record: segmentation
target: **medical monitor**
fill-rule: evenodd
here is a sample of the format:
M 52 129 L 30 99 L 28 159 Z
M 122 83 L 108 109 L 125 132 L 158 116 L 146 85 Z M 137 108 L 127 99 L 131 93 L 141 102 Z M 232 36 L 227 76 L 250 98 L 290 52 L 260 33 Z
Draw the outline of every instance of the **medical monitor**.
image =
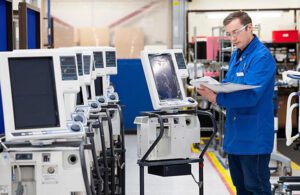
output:
M 60 124 L 58 112 L 55 77 L 54 76 L 53 61 L 52 57 L 42 57 L 38 58 L 32 57 L 22 57 L 20 58 L 10 58 L 8 59 L 11 83 L 11 90 L 13 105 L 13 109 L 15 125 L 15 129 L 18 130 L 33 128 L 58 127 Z
M 91 70 L 91 56 L 89 55 L 84 55 L 83 58 L 84 71 L 84 75 L 86 75 L 90 74 Z
M 78 67 L 77 66 L 78 70 L 78 74 L 79 76 L 83 76 L 83 68 L 82 57 L 82 53 L 76 52 L 77 65 Z
M 94 62 L 95 64 L 95 69 L 98 77 L 99 76 L 105 76 L 106 74 L 105 68 L 104 55 L 104 51 L 93 51 Z
M 90 85 L 92 78 L 91 79 L 92 69 L 92 62 L 93 64 L 92 52 L 87 51 L 83 51 L 82 54 L 83 73 L 83 78 L 85 86 L 86 85 Z
M 116 49 L 111 47 L 107 47 L 106 49 L 105 47 L 105 60 L 106 74 L 109 75 L 116 75 L 117 73 L 117 66 L 116 53 Z
M 171 54 L 162 54 L 158 55 L 154 54 L 150 54 L 148 55 L 155 83 L 160 101 L 171 100 L 182 100 L 182 95 L 180 89 L 178 80 L 176 76 L 176 72 L 174 66 Z
M 60 59 L 61 68 L 62 76 L 62 80 L 66 81 L 69 80 L 76 80 L 78 79 L 77 74 L 76 65 L 76 61 L 75 56 L 61 56 Z
M 180 77 L 182 78 L 186 78 L 190 75 L 188 73 L 186 64 L 184 56 L 182 50 L 176 49 L 175 48 L 172 52 L 176 61 L 177 66 L 177 70 Z
M 63 93 L 64 86 L 58 53 L 40 51 L 29 50 L 25 51 L 7 52 L 0 54 L 0 71 L 2 99 L 2 104 L 4 113 L 5 134 L 7 140 L 45 139 L 59 137 L 61 138 L 69 133 L 66 120 Z
M 153 107 L 156 110 L 172 109 L 177 108 L 188 107 L 192 107 L 196 106 L 196 102 L 190 98 L 186 98 L 184 91 L 183 85 L 177 72 L 175 66 L 177 66 L 176 61 L 174 61 L 172 56 L 172 52 L 166 52 L 160 53 L 148 51 L 143 51 L 141 55 L 142 57 L 142 64 L 150 94 Z

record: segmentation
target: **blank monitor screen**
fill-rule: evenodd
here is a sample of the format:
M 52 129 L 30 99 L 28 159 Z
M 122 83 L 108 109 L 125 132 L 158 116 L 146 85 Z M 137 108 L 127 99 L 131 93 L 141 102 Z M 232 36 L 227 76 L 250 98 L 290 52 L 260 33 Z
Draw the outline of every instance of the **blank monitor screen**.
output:
M 77 62 L 78 73 L 81 77 L 83 74 L 82 59 L 82 54 L 78 53 L 76 54 Z
M 80 86 L 80 91 L 81 92 L 77 93 L 76 105 L 83 105 L 84 103 L 82 91 L 82 89 Z
M 73 56 L 63 56 L 65 57 L 60 57 L 60 61 L 62 76 L 62 80 L 77 80 L 77 76 L 76 67 L 75 57 Z
M 107 51 L 106 54 L 106 66 L 109 67 L 116 67 L 116 55 L 115 51 Z
M 149 54 L 149 59 L 154 78 L 156 87 L 158 92 L 159 98 L 161 101 L 166 100 L 170 100 L 174 99 L 178 100 L 178 99 L 182 100 L 183 99 L 179 84 L 172 59 L 171 54 L 158 54 L 160 55 L 153 54 Z
M 96 69 L 97 68 L 104 68 L 103 57 L 103 53 L 101 52 L 93 52 L 95 64 Z
M 37 128 L 56 127 L 60 126 L 56 90 L 53 62 L 52 57 L 22 57 L 20 58 L 9 58 L 9 65 L 11 85 L 13 108 L 15 123 L 15 129 L 18 130 L 32 128 Z
M 87 99 L 90 100 L 91 100 L 92 96 L 91 98 L 91 86 L 89 85 L 86 86 Z
M 95 86 L 96 96 L 102 96 L 103 94 L 103 82 L 102 77 L 97 77 L 95 81 L 93 82 L 95 82 Z

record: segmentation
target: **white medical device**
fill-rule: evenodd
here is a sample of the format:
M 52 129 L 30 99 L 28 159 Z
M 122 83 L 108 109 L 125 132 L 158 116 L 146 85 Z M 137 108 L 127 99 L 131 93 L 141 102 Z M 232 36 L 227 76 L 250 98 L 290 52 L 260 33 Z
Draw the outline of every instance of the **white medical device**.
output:
M 40 53 L 46 53 L 50 55 L 60 56 L 59 57 L 59 66 L 61 70 L 61 81 L 62 85 L 61 85 L 63 92 L 64 97 L 65 111 L 67 120 L 71 120 L 71 113 L 75 111 L 76 101 L 76 97 L 77 95 L 80 91 L 80 87 L 79 83 L 77 65 L 76 54 L 74 51 L 67 49 L 37 49 L 33 52 Z M 26 53 L 29 51 L 27 50 L 15 50 L 12 52 L 17 53 Z
M 286 122 L 286 126 L 285 130 L 286 136 L 286 145 L 289 146 L 298 138 L 299 138 L 300 132 L 300 126 L 299 126 L 297 134 L 293 136 L 292 133 L 292 114 L 294 109 L 298 107 L 299 107 L 299 103 L 292 104 L 292 101 L 293 97 L 298 97 L 298 102 L 299 102 L 299 96 L 300 96 L 299 92 L 292 92 L 288 97 L 287 103 Z M 296 81 L 297 83 L 300 79 L 300 72 L 294 71 L 289 70 L 282 73 L 283 79 L 284 82 L 289 84 L 292 85 Z M 298 124 L 300 124 L 300 117 L 298 117 Z
M 65 113 L 64 95 L 64 85 L 62 77 L 66 75 L 61 73 L 61 56 L 64 56 L 63 52 L 43 52 L 36 50 L 29 50 L 25 51 L 0 53 L 0 71 L 1 85 L 3 109 L 4 113 L 5 133 L 7 141 L 16 140 L 22 140 L 49 139 L 62 138 L 81 137 L 85 134 L 82 124 L 71 121 L 67 122 Z M 67 52 L 65 56 L 70 56 Z M 75 77 L 76 72 L 73 72 Z
M 87 181 L 84 179 L 82 166 L 83 163 L 80 158 L 78 147 L 55 147 L 57 148 L 46 147 L 40 148 L 25 147 L 21 148 L 15 148 L 14 151 L 0 153 L 0 169 L 1 173 L 0 182 L 1 186 L 0 190 L 0 194 L 12 195 L 19 194 L 34 195 L 71 194 L 86 194 L 85 182 L 90 182 L 91 167 L 92 165 L 91 155 L 89 151 L 85 151 L 85 160 Z M 24 189 L 24 193 L 17 193 L 20 189 L 19 185 L 22 185 Z
M 191 144 L 200 142 L 200 123 L 197 115 L 191 114 L 177 113 L 178 110 L 184 107 L 195 107 L 197 104 L 194 99 L 185 97 L 183 86 L 179 74 L 176 70 L 177 62 L 173 57 L 172 51 L 155 52 L 151 51 L 143 51 L 141 54 L 143 68 L 152 102 L 153 108 L 156 110 L 166 110 L 170 114 L 162 114 L 163 125 L 162 129 L 164 130 L 163 134 L 159 142 L 152 151 L 146 160 L 182 159 L 188 158 L 192 156 L 191 148 Z M 143 157 L 147 152 L 157 138 L 161 131 L 160 123 L 157 117 L 140 116 L 135 118 L 134 124 L 137 124 L 138 150 L 138 157 Z
M 94 61 L 94 65 L 92 73 L 92 80 L 95 82 L 92 84 L 95 89 L 92 95 L 94 98 L 94 93 L 96 97 L 96 100 L 102 105 L 107 105 L 107 89 L 108 85 L 106 71 L 105 53 L 108 47 L 98 47 L 94 46 L 96 47 L 76 47 L 77 49 L 86 50 L 92 52 Z
M 195 100 L 189 97 L 186 97 L 183 86 L 182 82 L 179 82 L 180 78 L 178 73 L 176 71 L 177 62 L 175 61 L 171 52 L 162 52 L 142 51 L 141 54 L 142 63 L 150 95 L 153 107 L 156 110 L 162 110 L 179 109 L 183 107 L 194 107 L 198 104 Z

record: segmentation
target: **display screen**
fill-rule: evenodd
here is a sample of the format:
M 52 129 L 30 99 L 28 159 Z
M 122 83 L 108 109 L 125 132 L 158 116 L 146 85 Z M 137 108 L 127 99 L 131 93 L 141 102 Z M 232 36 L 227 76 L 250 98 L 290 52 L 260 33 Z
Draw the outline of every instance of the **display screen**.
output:
M 178 99 L 182 100 L 183 99 L 179 84 L 172 59 L 171 54 L 158 54 L 160 55 L 153 54 L 149 54 L 149 59 L 157 90 L 159 97 L 160 101 L 167 100 Z
M 78 53 L 76 55 L 77 60 L 77 64 L 78 72 L 79 76 L 82 76 L 83 74 L 82 58 L 82 54 Z
M 76 105 L 83 105 L 84 103 L 82 91 L 82 89 L 80 86 L 80 91 L 81 92 L 77 93 Z
M 116 55 L 115 51 L 109 51 L 107 52 L 106 53 L 106 66 L 109 67 L 116 67 Z
M 11 86 L 13 108 L 15 125 L 15 129 L 18 130 L 32 128 L 39 128 L 56 127 L 60 126 L 59 115 L 57 100 L 55 79 L 54 72 L 53 61 L 52 57 L 23 57 L 19 58 L 8 58 L 9 65 Z
M 97 68 L 104 68 L 103 57 L 103 53 L 101 52 L 93 52 L 95 64 L 96 69 Z
M 77 80 L 77 76 L 76 67 L 75 57 L 73 56 L 63 56 L 65 57 L 60 57 L 61 70 L 62 74 L 62 80 Z
M 91 86 L 89 85 L 86 86 L 87 99 L 90 100 L 91 100 L 92 96 L 91 98 Z
M 91 56 L 89 55 L 83 55 L 83 59 L 84 71 L 85 76 L 86 75 L 90 74 L 90 70 Z
M 186 69 L 186 64 L 184 58 L 183 53 L 175 53 L 175 56 L 178 67 L 178 69 Z
M 102 77 L 97 77 L 95 81 L 94 80 L 95 84 L 96 96 L 102 96 L 103 94 L 103 82 Z

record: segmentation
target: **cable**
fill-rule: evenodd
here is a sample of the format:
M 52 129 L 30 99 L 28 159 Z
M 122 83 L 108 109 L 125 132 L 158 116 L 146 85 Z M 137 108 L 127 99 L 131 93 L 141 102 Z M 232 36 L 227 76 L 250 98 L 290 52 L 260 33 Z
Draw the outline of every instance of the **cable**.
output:
M 83 177 L 83 179 L 86 190 L 87 195 L 92 195 L 92 194 L 89 184 L 89 178 L 87 172 L 87 167 L 85 159 L 84 146 L 84 142 L 82 141 L 79 147 L 79 152 L 80 156 L 81 166 Z
M 191 171 L 191 175 L 194 181 L 198 186 L 200 189 L 202 187 L 203 183 L 202 182 L 198 182 L 194 176 L 192 172 Z
M 99 125 L 99 129 L 101 144 L 103 157 L 104 169 L 105 169 L 104 174 L 104 195 L 108 195 L 109 189 L 108 178 L 109 180 L 108 171 L 108 166 L 106 152 L 105 140 L 103 126 L 102 119 L 100 115 L 98 118 Z
M 18 182 L 16 191 L 16 195 L 23 195 L 24 191 L 24 187 L 21 182 Z
M 18 181 L 21 182 L 22 174 L 21 175 L 21 170 L 19 164 L 15 161 L 14 156 L 9 152 L 9 148 L 1 141 L 6 137 L 1 137 L 0 139 L 0 143 L 7 152 L 11 160 L 14 160 L 12 161 L 16 164 L 13 166 L 13 170 L 14 170 L 14 166 L 18 167 L 17 168 L 18 174 L 19 178 L 18 176 Z

